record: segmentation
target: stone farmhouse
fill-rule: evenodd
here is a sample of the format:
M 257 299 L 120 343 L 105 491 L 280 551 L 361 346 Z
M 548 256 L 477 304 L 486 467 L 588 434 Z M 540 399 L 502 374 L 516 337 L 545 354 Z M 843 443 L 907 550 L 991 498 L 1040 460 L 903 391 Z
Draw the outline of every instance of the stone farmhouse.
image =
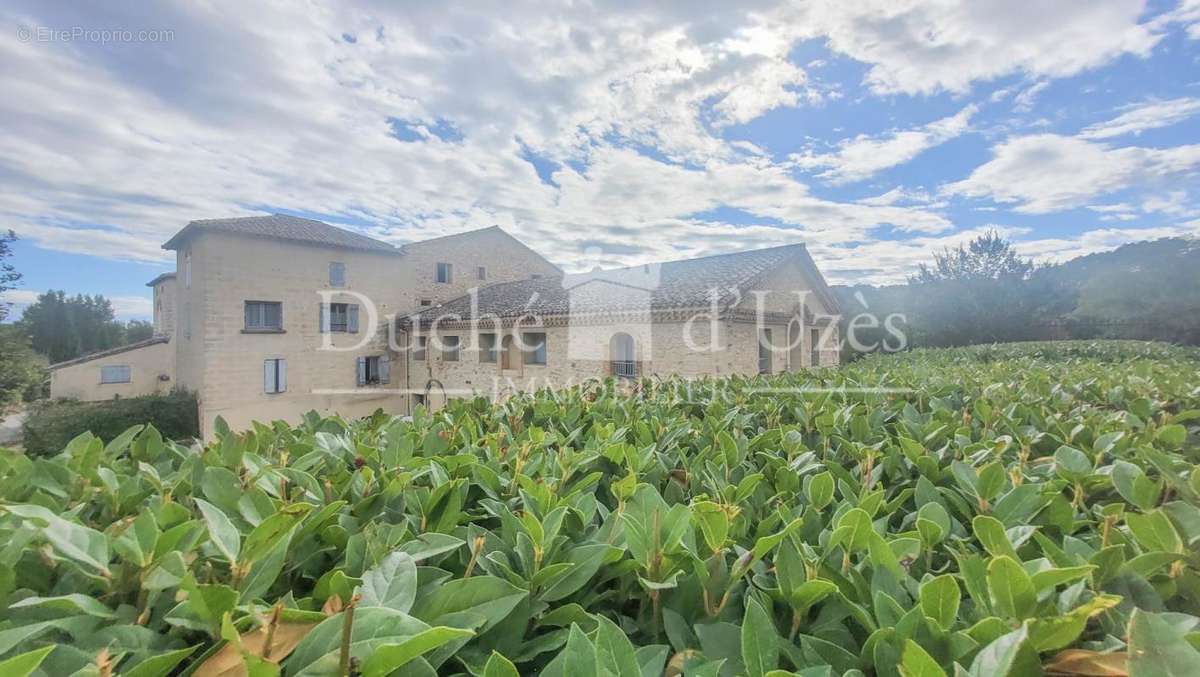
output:
M 219 415 L 234 429 L 248 428 L 252 421 L 295 420 L 310 410 L 356 418 L 379 410 L 408 415 L 418 406 L 436 408 L 452 397 L 502 397 L 517 390 L 570 386 L 593 378 L 686 377 L 785 372 L 839 364 L 838 305 L 803 244 L 573 275 L 569 275 L 500 228 L 493 227 L 396 246 L 315 220 L 278 215 L 192 221 L 162 246 L 176 253 L 176 271 L 152 279 L 154 337 L 51 366 L 51 396 L 93 401 L 183 389 L 198 393 L 203 434 L 208 438 Z

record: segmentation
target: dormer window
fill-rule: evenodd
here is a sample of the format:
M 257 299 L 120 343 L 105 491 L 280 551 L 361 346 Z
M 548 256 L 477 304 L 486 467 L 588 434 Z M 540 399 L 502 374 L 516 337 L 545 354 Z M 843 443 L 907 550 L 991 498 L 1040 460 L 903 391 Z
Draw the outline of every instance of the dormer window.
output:
M 444 262 L 438 262 L 436 265 L 436 282 L 440 283 L 449 284 L 452 282 L 452 264 Z

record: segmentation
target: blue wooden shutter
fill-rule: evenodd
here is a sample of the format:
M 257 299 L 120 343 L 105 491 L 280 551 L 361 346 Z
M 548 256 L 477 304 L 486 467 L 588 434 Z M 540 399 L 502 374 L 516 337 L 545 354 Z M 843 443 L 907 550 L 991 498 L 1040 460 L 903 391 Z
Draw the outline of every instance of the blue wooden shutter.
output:
M 273 359 L 264 360 L 264 384 L 263 382 L 264 392 L 269 394 L 277 392 L 276 385 L 276 369 L 277 361 Z
M 329 320 L 327 308 L 327 304 L 323 303 L 319 303 L 319 333 L 329 333 Z
M 287 359 L 280 359 L 276 361 L 277 365 L 277 392 L 285 392 L 287 389 Z
M 348 306 L 348 333 L 358 333 L 359 329 L 359 306 L 356 304 L 352 304 Z
M 380 384 L 385 384 L 389 383 L 390 371 L 390 364 L 388 355 L 384 354 L 378 358 L 379 380 Z
M 357 385 L 361 386 L 365 385 L 367 376 L 366 371 L 366 358 L 360 356 L 357 360 Z

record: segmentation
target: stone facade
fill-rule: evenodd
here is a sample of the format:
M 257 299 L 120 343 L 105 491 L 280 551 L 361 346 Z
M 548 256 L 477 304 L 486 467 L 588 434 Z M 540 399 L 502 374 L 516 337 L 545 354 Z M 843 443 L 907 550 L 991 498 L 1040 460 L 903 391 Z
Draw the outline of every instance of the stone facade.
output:
M 652 291 L 616 287 L 626 307 L 611 317 L 595 312 L 595 300 L 613 292 L 609 287 L 579 286 L 591 301 L 589 314 L 483 320 L 475 330 L 465 321 L 425 326 L 412 314 L 437 314 L 442 305 L 494 284 L 532 284 L 574 295 L 558 268 L 497 227 L 392 248 L 372 240 L 368 247 L 329 225 L 298 219 L 301 238 L 238 231 L 236 219 L 217 222 L 234 228 L 206 227 L 213 222 L 194 222 L 167 244 L 176 251 L 176 272 L 152 280 L 156 342 L 130 351 L 53 366 L 52 395 L 92 400 L 182 388 L 198 393 L 203 434 L 209 437 L 218 416 L 235 429 L 278 418 L 294 423 L 308 409 L 353 418 L 379 410 L 409 414 L 415 406 L 441 407 L 448 397 L 501 396 L 516 390 L 566 386 L 616 374 L 698 377 L 757 373 L 763 365 L 772 373 L 838 363 L 836 335 L 829 338 L 828 349 L 813 353 L 810 332 L 832 308 L 819 293 L 807 294 L 806 310 L 797 307 L 796 290 L 828 291 L 806 254 L 794 256 L 791 249 L 772 253 L 769 271 L 753 280 L 765 302 L 744 293 L 737 304 L 717 311 L 701 308 L 651 309 Z M 130 366 L 130 384 L 99 384 L 100 368 L 111 363 Z M 545 334 L 544 365 L 522 352 L 520 339 L 527 333 Z M 769 359 L 760 364 L 759 327 L 770 327 L 774 345 Z M 288 226 L 288 216 L 248 220 L 258 228 Z M 479 334 L 493 333 L 497 351 L 480 350 Z M 428 344 L 423 356 L 410 349 L 419 338 Z M 357 306 L 356 311 L 332 310 L 330 303 Z M 627 304 L 637 293 L 645 295 L 645 304 Z M 784 337 L 800 337 L 789 347 Z
M 107 351 L 82 359 L 56 365 L 50 372 L 52 397 L 96 401 L 160 393 L 171 390 L 173 386 L 172 377 L 174 370 L 175 346 L 162 339 L 137 343 L 127 349 L 119 349 Z M 102 382 L 106 369 L 124 370 L 128 375 L 128 380 L 119 382 Z

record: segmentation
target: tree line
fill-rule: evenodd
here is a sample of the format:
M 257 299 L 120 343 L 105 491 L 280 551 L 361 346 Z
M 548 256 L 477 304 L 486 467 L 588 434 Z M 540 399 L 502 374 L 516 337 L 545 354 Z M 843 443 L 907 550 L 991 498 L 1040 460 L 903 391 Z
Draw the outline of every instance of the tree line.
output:
M 896 312 L 906 317 L 905 330 L 908 347 L 942 347 L 1017 341 L 1104 338 L 1166 341 L 1175 344 L 1200 345 L 1200 242 L 1180 237 L 1128 244 L 1113 251 L 1081 257 L 1059 264 L 1043 264 L 1018 254 L 1012 243 L 993 231 L 962 245 L 934 254 L 932 263 L 919 265 L 906 284 L 877 287 L 863 285 L 837 288 L 845 310 L 844 326 L 858 313 L 868 312 L 880 318 Z M 856 330 L 861 343 L 869 345 L 885 338 L 880 330 Z
M 26 307 L 17 322 L 5 323 L 11 311 L 10 303 L 0 303 L 0 409 L 22 400 L 32 400 L 45 395 L 45 367 L 49 364 L 70 360 L 91 353 L 146 339 L 153 335 L 152 323 L 138 320 L 123 322 L 117 320 L 110 300 L 101 295 L 68 294 L 58 290 L 50 290 L 38 296 L 35 302 Z M 12 231 L 0 234 L 0 294 L 17 287 L 23 277 L 11 261 L 16 234 Z

